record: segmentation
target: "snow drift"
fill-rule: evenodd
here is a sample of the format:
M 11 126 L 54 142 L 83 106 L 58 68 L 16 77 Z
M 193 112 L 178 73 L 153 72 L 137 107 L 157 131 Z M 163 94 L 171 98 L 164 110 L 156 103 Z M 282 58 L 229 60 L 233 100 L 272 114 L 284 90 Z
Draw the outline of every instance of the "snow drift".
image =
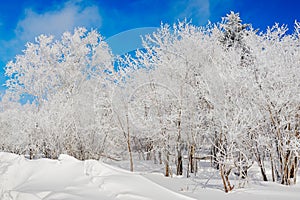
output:
M 244 189 L 238 189 L 226 195 L 222 190 L 210 186 L 205 188 L 200 184 L 196 187 L 191 188 L 195 183 L 192 177 L 188 179 L 183 177 L 166 178 L 162 174 L 152 173 L 132 173 L 117 167 L 111 166 L 100 161 L 92 160 L 80 161 L 68 155 L 60 155 L 58 160 L 43 159 L 33 160 L 29 160 L 22 156 L 14 154 L 0 152 L 0 200 L 51 200 L 109 200 L 113 199 L 130 200 L 170 199 L 174 200 L 203 199 L 242 199 L 246 200 L 267 199 L 278 200 L 285 199 L 294 200 L 299 199 L 300 193 L 300 184 L 292 186 L 285 186 L 274 183 L 253 181 Z M 200 173 L 209 173 L 205 170 Z
M 98 161 L 93 160 L 79 161 L 67 155 L 61 155 L 58 160 L 41 159 L 35 160 L 29 160 L 24 157 L 13 154 L 4 153 L 0 153 L 0 194 L 1 200 L 41 200 L 60 199 L 69 200 L 118 199 L 138 199 L 142 200 L 153 199 L 191 199 L 182 195 L 166 189 L 140 175 L 128 172 L 122 169 L 118 169 Z

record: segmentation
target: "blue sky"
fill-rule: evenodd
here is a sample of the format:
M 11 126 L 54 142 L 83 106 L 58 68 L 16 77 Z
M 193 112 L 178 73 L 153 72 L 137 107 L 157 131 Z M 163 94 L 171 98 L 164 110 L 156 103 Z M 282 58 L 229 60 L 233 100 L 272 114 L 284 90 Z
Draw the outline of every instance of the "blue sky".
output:
M 151 32 L 163 22 L 171 24 L 175 22 L 179 19 L 192 19 L 192 23 L 196 25 L 205 25 L 207 21 L 218 22 L 224 16 L 231 11 L 239 12 L 241 17 L 245 23 L 251 23 L 253 27 L 261 30 L 265 30 L 267 26 L 271 26 L 276 22 L 283 24 L 287 24 L 292 31 L 293 24 L 296 19 L 300 22 L 300 1 L 296 0 L 130 0 L 64 0 L 10 0 L 1 2 L 0 11 L 0 85 L 5 84 L 4 70 L 5 64 L 22 51 L 26 42 L 33 41 L 36 36 L 40 34 L 52 34 L 58 37 L 62 32 L 75 29 L 73 27 L 83 26 L 96 29 L 105 37 L 111 46 L 114 53 L 121 53 L 130 50 L 140 44 L 140 39 L 139 35 Z M 0 87 L 2 91 L 4 87 Z

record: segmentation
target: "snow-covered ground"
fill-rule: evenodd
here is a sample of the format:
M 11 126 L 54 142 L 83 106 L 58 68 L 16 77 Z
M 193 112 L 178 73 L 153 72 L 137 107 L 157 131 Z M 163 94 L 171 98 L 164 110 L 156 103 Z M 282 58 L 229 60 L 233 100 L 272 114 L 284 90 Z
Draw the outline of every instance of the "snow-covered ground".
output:
M 217 179 L 218 175 L 214 170 L 209 171 L 208 169 L 200 170 L 198 176 L 189 178 L 180 177 L 166 178 L 159 172 L 138 172 L 132 173 L 118 167 L 101 162 L 93 160 L 79 161 L 72 157 L 65 155 L 61 155 L 58 160 L 41 159 L 33 160 L 29 160 L 22 156 L 0 152 L 0 200 L 7 200 L 97 200 L 101 199 L 106 200 L 114 199 L 133 200 L 166 199 L 181 199 L 185 200 L 192 199 L 241 199 L 245 200 L 258 199 L 263 199 L 282 200 L 280 199 L 298 200 L 300 196 L 300 184 L 292 186 L 283 186 L 276 183 L 256 181 L 249 180 L 246 184 L 245 188 L 237 188 L 233 192 L 226 194 L 222 191 L 222 186 L 221 181 Z M 145 167 L 137 161 L 136 165 L 137 171 Z

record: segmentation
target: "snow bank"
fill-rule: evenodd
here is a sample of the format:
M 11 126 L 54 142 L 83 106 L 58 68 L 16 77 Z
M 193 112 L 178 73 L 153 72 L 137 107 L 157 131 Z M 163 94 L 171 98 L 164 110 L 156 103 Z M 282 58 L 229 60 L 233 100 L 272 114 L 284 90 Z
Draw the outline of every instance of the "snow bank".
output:
M 0 153 L 0 194 L 1 200 L 62 200 L 95 200 L 103 199 L 108 200 L 112 199 L 133 200 L 137 199 L 141 200 L 158 199 L 180 199 L 185 200 L 190 198 L 174 192 L 163 187 L 151 181 L 140 175 L 132 173 L 110 166 L 98 161 L 93 160 L 79 161 L 67 155 L 61 155 L 58 160 L 41 159 L 35 160 L 27 160 L 22 156 L 6 153 Z
M 245 189 L 237 189 L 226 195 L 222 190 L 221 180 L 210 181 L 209 185 L 204 188 L 203 185 L 207 180 L 206 178 L 200 179 L 178 177 L 170 178 L 165 178 L 162 174 L 154 173 L 132 173 L 122 169 L 94 160 L 79 161 L 74 158 L 67 155 L 61 155 L 58 160 L 41 159 L 35 160 L 30 160 L 18 155 L 0 152 L 0 200 L 100 200 L 110 200 L 114 199 L 125 200 L 156 200 L 164 199 L 168 200 L 211 199 L 253 200 L 262 199 L 283 200 L 281 199 L 298 200 L 300 195 L 300 184 L 292 186 L 284 186 L 279 184 L 268 182 L 250 182 Z M 201 174 L 207 176 L 209 172 L 202 171 Z

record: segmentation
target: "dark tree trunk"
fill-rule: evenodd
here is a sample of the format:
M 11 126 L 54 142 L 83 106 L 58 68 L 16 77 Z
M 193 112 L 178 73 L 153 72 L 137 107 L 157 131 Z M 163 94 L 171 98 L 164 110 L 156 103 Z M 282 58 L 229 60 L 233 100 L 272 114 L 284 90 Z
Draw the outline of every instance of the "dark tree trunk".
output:
M 29 159 L 32 160 L 33 158 L 33 149 L 31 147 L 29 150 Z
M 177 165 L 177 173 L 175 174 L 180 175 L 184 174 L 183 173 L 183 167 L 182 158 L 181 151 L 177 153 L 180 155 L 178 155 L 177 162 L 178 162 Z
M 265 170 L 262 165 L 260 165 L 260 169 L 263 179 L 263 181 L 268 181 L 265 171 Z
M 163 163 L 162 159 L 162 155 L 161 151 L 158 152 L 159 164 L 162 164 Z
M 194 160 L 195 150 L 195 146 L 193 145 L 191 145 L 190 150 L 189 161 L 190 169 L 190 173 L 194 173 L 195 171 Z
M 271 163 L 272 177 L 272 181 L 275 182 L 276 181 L 275 176 L 275 171 L 274 162 L 272 156 L 273 155 L 270 155 Z

